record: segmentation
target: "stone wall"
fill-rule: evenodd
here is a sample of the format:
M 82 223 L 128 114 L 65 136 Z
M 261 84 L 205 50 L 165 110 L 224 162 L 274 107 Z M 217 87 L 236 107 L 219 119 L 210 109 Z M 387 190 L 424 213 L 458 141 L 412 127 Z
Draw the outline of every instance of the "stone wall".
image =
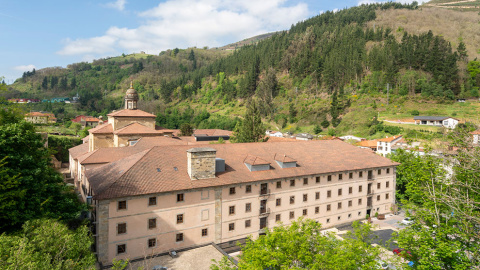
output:
M 109 250 L 109 223 L 108 225 L 109 217 L 109 207 L 110 201 L 98 201 L 96 208 L 97 235 L 96 240 L 96 247 L 98 259 L 99 262 L 104 265 L 110 265 L 111 263 L 108 256 Z
M 212 148 L 193 148 L 187 151 L 188 169 L 188 174 L 192 180 L 204 179 L 215 178 L 215 166 L 216 150 Z

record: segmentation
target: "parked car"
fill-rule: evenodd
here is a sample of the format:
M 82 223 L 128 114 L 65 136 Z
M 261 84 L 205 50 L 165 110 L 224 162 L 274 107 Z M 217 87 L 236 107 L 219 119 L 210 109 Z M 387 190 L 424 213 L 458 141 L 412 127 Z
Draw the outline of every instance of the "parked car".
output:
M 413 223 L 414 222 L 412 218 L 408 217 L 405 218 L 400 222 L 404 225 L 409 225 Z

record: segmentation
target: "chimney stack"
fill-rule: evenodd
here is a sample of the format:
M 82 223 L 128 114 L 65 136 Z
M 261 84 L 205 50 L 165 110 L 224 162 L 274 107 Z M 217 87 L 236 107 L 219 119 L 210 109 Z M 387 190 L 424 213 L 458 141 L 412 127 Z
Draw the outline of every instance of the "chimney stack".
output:
M 187 150 L 188 168 L 188 173 L 191 179 L 191 180 L 195 180 L 215 178 L 216 160 L 216 149 L 208 147 L 203 147 L 199 148 L 194 148 Z

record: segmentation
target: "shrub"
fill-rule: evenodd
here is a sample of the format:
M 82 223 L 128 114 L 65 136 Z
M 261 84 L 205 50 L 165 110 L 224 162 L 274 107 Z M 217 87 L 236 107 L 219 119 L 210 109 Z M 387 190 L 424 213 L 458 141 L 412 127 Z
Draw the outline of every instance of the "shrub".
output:
M 421 113 L 417 110 L 412 110 L 411 113 L 411 115 L 416 116 L 417 116 Z

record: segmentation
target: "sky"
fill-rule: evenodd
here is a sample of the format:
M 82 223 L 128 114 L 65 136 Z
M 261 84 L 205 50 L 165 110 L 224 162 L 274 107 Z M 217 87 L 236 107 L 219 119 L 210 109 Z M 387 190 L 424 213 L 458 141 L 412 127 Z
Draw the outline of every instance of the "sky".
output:
M 129 0 L 75 0 L 71 1 L 59 0 L 0 0 L 0 77 L 4 77 L 7 83 L 11 84 L 26 71 L 57 66 L 65 67 L 69 64 L 96 59 L 144 51 L 149 54 L 156 54 L 167 49 L 197 47 L 219 47 L 257 35 L 275 31 L 288 30 L 292 24 L 309 18 L 328 10 L 333 11 L 366 3 L 383 2 L 372 0 L 339 0 L 335 1 L 315 0 Z M 413 0 L 398 0 L 398 2 L 409 3 Z

